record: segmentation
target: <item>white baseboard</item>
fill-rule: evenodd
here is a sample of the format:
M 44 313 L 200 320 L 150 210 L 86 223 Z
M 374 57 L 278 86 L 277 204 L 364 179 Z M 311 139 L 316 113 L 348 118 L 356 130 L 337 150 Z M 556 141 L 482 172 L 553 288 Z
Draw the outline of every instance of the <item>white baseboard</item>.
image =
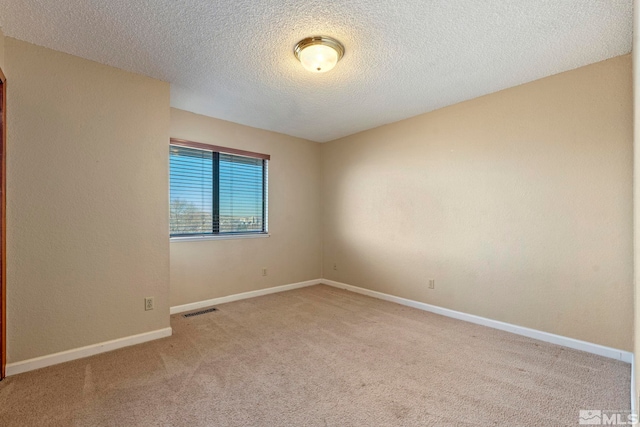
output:
M 452 310 L 428 304 L 354 286 L 326 279 L 322 279 L 321 283 L 338 288 L 411 307 L 441 315 L 513 333 L 546 342 L 563 346 L 622 361 L 628 363 L 633 363 L 633 353 L 583 341 L 537 330 L 511 324 L 482 317 Z
M 125 347 L 150 341 L 161 338 L 167 337 L 172 335 L 172 329 L 168 327 L 162 329 L 130 336 L 87 346 L 17 362 L 6 365 L 6 376 L 10 376 L 78 359 L 91 356 Z
M 199 309 L 225 303 L 276 293 L 316 285 L 323 282 L 319 279 L 316 279 L 307 281 L 284 285 L 263 289 L 225 296 L 172 307 L 170 309 L 170 314 L 175 314 Z

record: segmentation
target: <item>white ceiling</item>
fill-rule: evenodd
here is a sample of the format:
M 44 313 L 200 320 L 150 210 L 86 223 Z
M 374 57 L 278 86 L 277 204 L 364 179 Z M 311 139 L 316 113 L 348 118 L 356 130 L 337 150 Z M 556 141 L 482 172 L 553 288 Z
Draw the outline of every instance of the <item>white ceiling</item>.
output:
M 175 107 L 247 125 L 323 142 L 416 115 L 482 95 L 629 52 L 631 48 L 632 20 L 632 0 L 326 0 L 0 0 L 0 23 L 5 35 L 171 82 L 171 104 Z M 334 70 L 321 75 L 305 71 L 291 52 L 297 41 L 310 35 L 329 35 L 344 43 L 347 53 Z

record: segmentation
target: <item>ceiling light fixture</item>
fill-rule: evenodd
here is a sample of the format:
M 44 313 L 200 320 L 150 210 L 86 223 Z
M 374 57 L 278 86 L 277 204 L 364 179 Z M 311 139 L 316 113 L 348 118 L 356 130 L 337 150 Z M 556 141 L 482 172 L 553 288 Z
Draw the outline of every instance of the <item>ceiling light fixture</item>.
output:
M 295 56 L 300 61 L 304 68 L 312 72 L 319 73 L 323 73 L 329 71 L 334 68 L 337 63 L 344 54 L 344 46 L 338 41 L 330 37 L 324 36 L 314 36 L 302 40 L 297 43 L 294 49 Z

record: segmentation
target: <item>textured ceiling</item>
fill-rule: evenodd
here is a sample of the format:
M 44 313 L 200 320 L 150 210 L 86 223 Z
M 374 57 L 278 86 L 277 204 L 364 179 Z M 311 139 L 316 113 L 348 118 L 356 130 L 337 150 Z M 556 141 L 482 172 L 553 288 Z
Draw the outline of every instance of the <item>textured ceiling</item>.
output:
M 73 0 L 0 0 L 0 23 L 5 35 L 171 82 L 172 106 L 206 115 L 321 142 L 337 138 L 625 53 L 631 50 L 632 0 L 477 0 L 327 0 Z M 322 75 L 305 71 L 291 52 L 297 41 L 310 35 L 329 35 L 344 43 L 347 53 L 335 69 Z

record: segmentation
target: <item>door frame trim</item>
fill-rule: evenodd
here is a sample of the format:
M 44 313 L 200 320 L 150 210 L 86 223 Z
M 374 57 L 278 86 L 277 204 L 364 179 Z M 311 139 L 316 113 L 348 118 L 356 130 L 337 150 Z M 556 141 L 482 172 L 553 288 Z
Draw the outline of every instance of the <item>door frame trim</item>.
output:
M 0 67 L 0 100 L 1 106 L 0 129 L 0 380 L 4 378 L 6 373 L 6 328 L 6 243 L 6 154 L 7 138 L 6 103 L 7 93 L 6 77 Z

